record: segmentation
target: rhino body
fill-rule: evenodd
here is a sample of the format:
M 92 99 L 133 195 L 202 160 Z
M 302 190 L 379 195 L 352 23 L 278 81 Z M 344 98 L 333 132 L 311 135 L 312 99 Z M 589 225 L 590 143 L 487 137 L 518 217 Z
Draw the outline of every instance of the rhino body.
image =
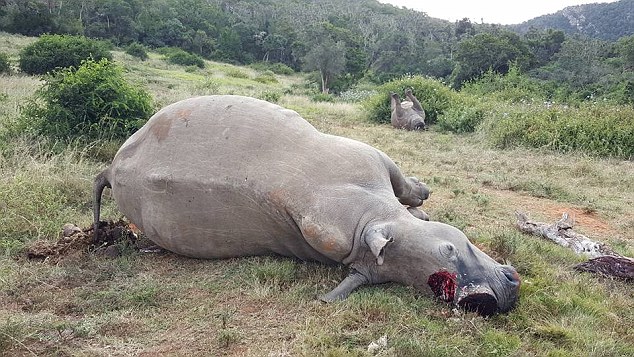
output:
M 511 290 L 494 287 L 499 278 L 516 274 L 511 267 L 501 266 L 469 243 L 459 230 L 444 224 L 425 221 L 426 215 L 417 209 L 429 195 L 429 189 L 415 177 L 404 177 L 393 161 L 381 151 L 357 141 L 321 133 L 295 112 L 261 100 L 238 96 L 206 96 L 184 100 L 168 106 L 157 113 L 119 149 L 110 167 L 97 176 L 95 183 L 95 227 L 99 221 L 100 194 L 108 185 L 121 212 L 159 246 L 179 254 L 197 258 L 222 258 L 274 254 L 334 264 L 341 263 L 351 267 L 351 274 L 336 288 L 321 298 L 326 301 L 342 299 L 358 286 L 391 281 L 399 282 L 439 296 L 439 286 L 473 284 L 475 280 L 461 277 L 460 269 L 471 269 L 453 261 L 455 255 L 442 252 L 447 247 L 463 250 L 464 258 L 485 267 L 485 279 L 478 286 L 478 296 L 495 296 L 495 311 L 505 311 L 514 305 L 516 298 L 515 284 Z M 458 303 L 473 295 L 469 288 L 444 299 Z M 446 271 L 453 277 L 431 284 L 433 274 Z M 493 285 L 486 281 L 488 274 L 496 278 Z

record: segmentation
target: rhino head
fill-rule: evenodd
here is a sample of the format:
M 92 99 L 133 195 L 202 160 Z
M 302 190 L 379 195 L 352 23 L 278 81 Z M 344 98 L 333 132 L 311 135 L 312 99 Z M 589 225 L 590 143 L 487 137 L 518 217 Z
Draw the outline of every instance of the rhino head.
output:
M 365 284 L 396 282 L 411 286 L 422 293 L 435 296 L 443 301 L 486 316 L 509 311 L 514 308 L 519 298 L 520 278 L 513 266 L 499 264 L 472 244 L 462 232 L 456 228 L 439 222 L 427 222 L 410 215 L 403 215 L 400 219 L 370 223 L 364 231 L 362 240 L 372 254 L 360 254 L 361 260 L 351 263 L 352 273 L 334 290 L 324 297 L 334 300 L 345 298 L 352 289 Z

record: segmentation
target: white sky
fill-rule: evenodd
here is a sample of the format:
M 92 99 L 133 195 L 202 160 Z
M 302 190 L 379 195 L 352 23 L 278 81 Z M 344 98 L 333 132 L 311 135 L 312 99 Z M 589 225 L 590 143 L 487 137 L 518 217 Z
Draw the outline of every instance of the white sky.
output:
M 437 0 L 433 1 L 417 0 L 377 0 L 382 3 L 388 3 L 400 7 L 404 6 L 408 8 L 425 12 L 431 17 L 454 21 L 467 17 L 473 22 L 478 23 L 483 19 L 484 23 L 495 24 L 517 24 L 539 16 L 554 13 L 568 6 L 592 3 L 610 3 L 618 0 L 526 0 L 522 1 L 504 0 Z

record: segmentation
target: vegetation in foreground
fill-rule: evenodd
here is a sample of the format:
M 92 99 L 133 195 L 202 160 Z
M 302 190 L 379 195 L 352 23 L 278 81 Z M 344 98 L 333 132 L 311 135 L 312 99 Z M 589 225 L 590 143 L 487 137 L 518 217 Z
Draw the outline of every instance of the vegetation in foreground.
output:
M 472 241 L 498 260 L 511 262 L 523 278 L 520 306 L 511 313 L 486 319 L 458 311 L 399 285 L 374 286 L 360 289 L 344 302 L 322 305 L 314 297 L 335 286 L 346 273 L 345 269 L 272 257 L 261 257 L 214 261 L 194 260 L 170 254 L 143 254 L 127 249 L 116 259 L 85 252 L 70 254 L 56 264 L 25 259 L 24 248 L 39 238 L 54 242 L 66 221 L 87 227 L 92 221 L 91 190 L 93 176 L 110 161 L 121 141 L 69 142 L 58 148 L 53 140 L 5 133 L 22 120 L 20 109 L 43 84 L 38 78 L 27 76 L 0 76 L 0 99 L 0 227 L 0 355 L 283 355 L 367 356 L 367 345 L 387 335 L 387 347 L 377 353 L 383 356 L 451 356 L 467 354 L 481 356 L 624 356 L 634 354 L 634 292 L 631 284 L 572 271 L 570 267 L 582 259 L 562 248 L 519 233 L 513 228 L 514 210 L 525 211 L 537 220 L 554 221 L 565 211 L 573 213 L 579 232 L 609 244 L 624 255 L 634 256 L 634 166 L 631 161 L 587 155 L 574 151 L 563 154 L 548 150 L 511 147 L 501 149 L 487 144 L 479 124 L 459 135 L 434 129 L 426 132 L 404 132 L 370 121 L 358 102 L 316 102 L 310 99 L 316 91 L 306 88 L 300 75 L 273 75 L 251 68 L 206 62 L 204 69 L 169 64 L 152 51 L 145 62 L 116 50 L 113 59 L 125 68 L 127 81 L 150 91 L 157 108 L 186 97 L 203 94 L 239 94 L 271 99 L 298 112 L 321 131 L 360 140 L 387 152 L 407 174 L 423 178 L 434 191 L 425 208 L 434 218 L 462 229 Z M 491 95 L 479 97 L 475 91 L 460 93 L 473 110 L 482 110 L 482 124 L 494 118 L 493 113 L 530 111 L 542 106 L 503 101 Z M 121 216 L 108 198 L 101 216 L 116 219 Z M 627 108 L 596 105 L 597 117 L 606 111 Z M 447 113 L 460 113 L 460 107 L 452 107 L 439 117 L 438 127 Z

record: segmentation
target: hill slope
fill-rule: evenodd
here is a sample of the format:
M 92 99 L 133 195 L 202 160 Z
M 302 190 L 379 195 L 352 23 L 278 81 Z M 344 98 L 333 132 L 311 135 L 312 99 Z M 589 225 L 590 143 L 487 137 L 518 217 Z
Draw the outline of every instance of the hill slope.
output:
M 570 35 L 575 34 L 579 34 L 600 39 L 614 41 L 621 37 L 634 34 L 634 0 L 622 0 L 614 3 L 590 4 L 567 7 L 553 14 L 543 15 L 520 24 L 511 26 L 516 32 L 525 33 L 531 28 L 542 29 L 552 28 L 561 30 Z

